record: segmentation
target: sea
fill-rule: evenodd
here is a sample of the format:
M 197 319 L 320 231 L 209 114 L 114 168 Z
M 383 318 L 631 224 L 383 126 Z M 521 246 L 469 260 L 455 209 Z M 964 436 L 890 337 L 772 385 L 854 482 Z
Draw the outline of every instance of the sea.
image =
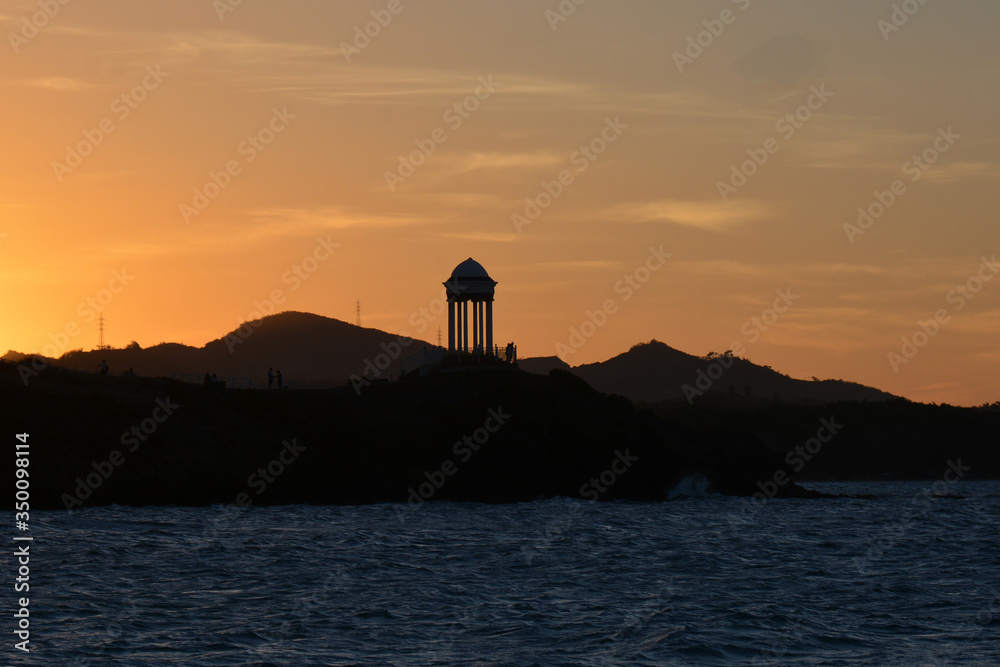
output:
M 560 499 L 503 505 L 433 502 L 416 505 L 226 507 L 112 507 L 30 514 L 30 654 L 14 649 L 16 620 L 8 612 L 3 664 L 84 665 L 1000 665 L 1000 482 L 961 482 L 942 494 L 926 482 L 816 483 L 804 486 L 851 497 L 799 500 L 733 498 L 710 495 L 693 479 L 662 503 L 600 502 Z M 11 581 L 17 569 L 12 541 L 2 561 Z M 4 608 L 11 611 L 18 596 L 8 586 Z

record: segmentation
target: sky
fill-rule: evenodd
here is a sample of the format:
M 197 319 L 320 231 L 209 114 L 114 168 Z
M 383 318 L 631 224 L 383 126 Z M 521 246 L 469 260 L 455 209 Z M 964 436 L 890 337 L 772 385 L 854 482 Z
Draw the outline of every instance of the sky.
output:
M 360 299 L 363 325 L 437 342 L 444 282 L 458 263 L 472 256 L 497 280 L 495 339 L 516 342 L 521 357 L 558 355 L 572 365 L 605 360 L 651 338 L 696 355 L 729 350 L 794 377 L 853 380 L 919 401 L 974 405 L 1000 400 L 1000 292 L 997 215 L 1000 205 L 1000 2 L 727 0 L 674 2 L 574 0 L 173 1 L 0 0 L 3 159 L 0 166 L 0 349 L 50 353 L 97 346 L 97 314 L 104 314 L 107 344 L 178 342 L 200 346 L 271 310 L 301 310 L 352 322 Z

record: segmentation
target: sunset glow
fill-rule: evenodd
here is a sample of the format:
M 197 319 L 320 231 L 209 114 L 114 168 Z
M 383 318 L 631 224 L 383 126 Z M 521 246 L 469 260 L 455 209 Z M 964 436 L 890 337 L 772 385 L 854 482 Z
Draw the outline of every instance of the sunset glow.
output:
M 495 340 L 517 342 L 520 357 L 557 355 L 572 365 L 601 361 L 652 338 L 698 356 L 742 346 L 744 357 L 793 376 L 850 379 L 916 400 L 972 405 L 1000 400 L 1000 291 L 997 220 L 1000 209 L 1000 3 L 990 0 L 961 2 L 672 2 L 388 0 L 330 2 L 1 0 L 4 159 L 0 163 L 0 351 L 50 352 L 97 346 L 97 316 L 104 313 L 108 344 L 176 342 L 199 346 L 260 315 L 283 310 L 307 311 L 353 323 L 359 298 L 363 325 L 435 342 L 447 326 L 442 283 L 457 264 L 472 256 L 496 279 Z

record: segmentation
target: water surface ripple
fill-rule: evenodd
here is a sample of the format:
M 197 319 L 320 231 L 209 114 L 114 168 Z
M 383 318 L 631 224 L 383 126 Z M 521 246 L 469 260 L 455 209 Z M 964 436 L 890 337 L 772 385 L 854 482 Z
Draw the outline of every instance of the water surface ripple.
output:
M 922 493 L 927 483 L 813 484 L 825 491 L 877 494 L 874 500 L 775 500 L 753 505 L 739 498 L 699 497 L 660 503 L 597 503 L 559 499 L 512 505 L 429 503 L 414 510 L 405 506 L 226 508 L 111 508 L 33 514 L 31 609 L 33 657 L 50 665 L 493 665 L 652 665 L 811 664 L 1000 665 L 1000 483 L 965 483 L 956 488 L 961 498 L 932 499 Z M 15 567 L 8 552 L 6 570 Z

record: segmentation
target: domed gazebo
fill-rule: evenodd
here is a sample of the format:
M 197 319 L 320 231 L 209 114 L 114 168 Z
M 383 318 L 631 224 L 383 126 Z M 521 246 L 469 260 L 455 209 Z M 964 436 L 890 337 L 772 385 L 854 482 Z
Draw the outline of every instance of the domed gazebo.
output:
M 493 353 L 493 304 L 496 282 L 489 275 L 483 266 L 470 257 L 455 268 L 450 277 L 444 284 L 447 290 L 448 308 L 448 352 L 470 352 Z M 469 317 L 470 303 L 472 312 L 472 336 L 470 341 L 469 332 Z

